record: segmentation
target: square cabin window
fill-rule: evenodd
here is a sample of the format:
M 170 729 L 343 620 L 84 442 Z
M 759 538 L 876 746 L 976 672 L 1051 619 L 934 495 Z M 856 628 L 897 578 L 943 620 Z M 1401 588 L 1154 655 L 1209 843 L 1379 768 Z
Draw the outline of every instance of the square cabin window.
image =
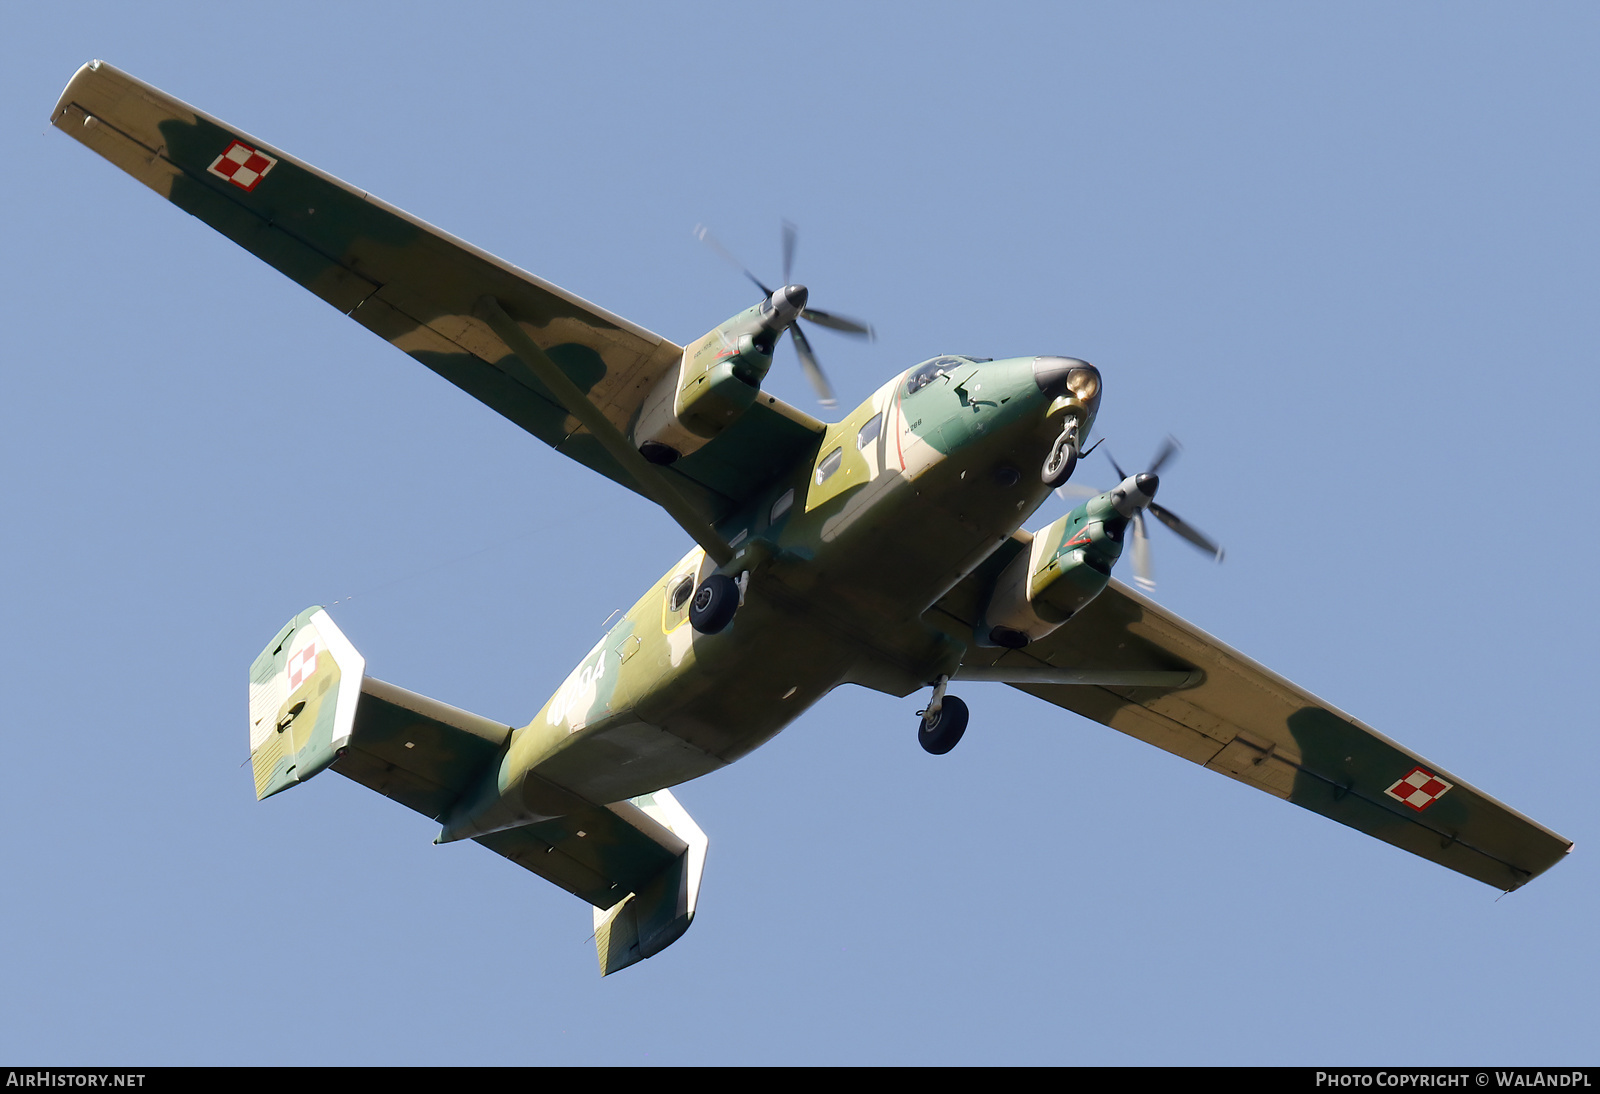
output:
M 858 449 L 864 449 L 870 444 L 877 440 L 882 430 L 882 415 L 876 415 L 863 425 L 858 433 L 857 442 Z
M 792 506 L 794 498 L 794 491 L 791 487 L 783 493 L 774 503 L 769 513 L 769 523 L 776 523 L 789 511 Z

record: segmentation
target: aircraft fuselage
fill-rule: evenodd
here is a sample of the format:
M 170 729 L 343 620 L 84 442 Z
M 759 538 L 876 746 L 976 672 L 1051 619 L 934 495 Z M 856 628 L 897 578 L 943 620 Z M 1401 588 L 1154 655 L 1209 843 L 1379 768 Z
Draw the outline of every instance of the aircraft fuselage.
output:
M 1088 368 L 1070 358 L 1014 358 L 995 362 L 945 356 L 899 375 L 826 431 L 809 456 L 718 529 L 739 554 L 724 572 L 749 575 L 735 620 L 718 634 L 698 633 L 689 622 L 689 597 L 714 566 L 698 546 L 677 562 L 590 651 L 530 723 L 515 732 L 498 771 L 447 818 L 442 839 L 460 839 L 564 813 L 571 793 L 596 804 L 622 800 L 704 775 L 754 750 L 841 682 L 854 681 L 902 696 L 955 669 L 973 636 L 945 634 L 917 623 L 923 612 L 1014 534 L 1051 493 L 1039 470 L 1070 413 L 1087 435 L 1098 403 L 1099 379 L 1077 394 L 1064 391 L 1062 361 Z

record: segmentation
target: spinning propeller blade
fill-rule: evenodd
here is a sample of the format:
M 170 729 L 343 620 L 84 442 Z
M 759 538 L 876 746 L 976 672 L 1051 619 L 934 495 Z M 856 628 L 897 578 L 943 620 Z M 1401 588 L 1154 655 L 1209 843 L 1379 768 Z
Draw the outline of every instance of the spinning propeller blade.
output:
M 739 270 L 767 296 L 771 297 L 772 291 L 714 237 L 703 224 L 696 226 L 694 233 L 695 237 L 710 248 L 733 267 Z
M 1119 486 L 1133 488 L 1133 497 L 1144 499 L 1130 519 L 1132 541 L 1130 551 L 1135 583 L 1147 591 L 1154 589 L 1147 524 L 1144 518 L 1145 510 L 1188 543 L 1211 555 L 1219 562 L 1224 558 L 1224 549 L 1196 528 L 1152 499 L 1160 484 L 1158 473 L 1182 447 L 1174 438 L 1168 437 L 1146 471 L 1135 476 L 1128 476 L 1107 450 L 1106 455 L 1119 479 Z M 1067 483 L 1054 492 L 1065 501 L 1076 501 L 1096 496 L 1101 492 L 1078 483 Z
M 1173 437 L 1169 436 L 1147 470 L 1148 474 L 1157 475 L 1160 469 L 1181 447 Z
M 1177 534 L 1198 548 L 1212 555 L 1220 562 L 1224 556 L 1224 549 L 1175 514 L 1152 501 L 1148 508 L 1151 514 Z
M 872 326 L 856 320 L 809 308 L 802 312 L 802 316 L 820 326 L 841 332 L 873 339 L 875 335 Z
M 799 324 L 795 322 L 789 327 L 802 368 L 818 395 L 820 401 L 824 407 L 836 406 L 836 398 Z
M 790 284 L 794 257 L 797 241 L 797 227 L 786 219 L 782 224 L 782 265 L 785 284 Z
M 836 397 L 797 318 L 788 325 L 802 370 L 815 390 L 823 407 L 836 406 Z M 872 339 L 875 333 L 870 325 L 854 319 L 811 308 L 802 308 L 798 316 L 822 327 L 842 333 Z M 771 300 L 775 293 L 714 237 L 703 224 L 695 228 L 695 236 L 731 265 L 740 271 Z M 797 229 L 791 222 L 782 221 L 782 253 L 783 287 L 804 292 L 803 287 L 792 285 L 791 279 L 797 244 Z
M 1132 559 L 1135 583 L 1147 591 L 1154 589 L 1155 584 L 1151 570 L 1149 544 L 1146 526 L 1142 511 L 1135 514 L 1132 522 L 1133 528 Z

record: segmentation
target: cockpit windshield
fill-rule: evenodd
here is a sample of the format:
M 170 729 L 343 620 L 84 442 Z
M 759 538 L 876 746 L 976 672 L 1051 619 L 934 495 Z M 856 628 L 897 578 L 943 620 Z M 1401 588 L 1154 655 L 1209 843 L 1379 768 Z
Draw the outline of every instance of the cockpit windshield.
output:
M 985 362 L 992 359 L 950 355 L 935 358 L 916 367 L 907 377 L 905 392 L 908 396 L 915 393 L 941 376 L 947 375 L 963 365 Z

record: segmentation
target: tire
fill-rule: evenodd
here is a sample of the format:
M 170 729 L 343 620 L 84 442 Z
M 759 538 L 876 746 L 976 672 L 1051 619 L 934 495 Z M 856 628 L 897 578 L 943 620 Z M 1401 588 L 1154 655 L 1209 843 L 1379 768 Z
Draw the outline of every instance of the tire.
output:
M 690 606 L 689 614 L 692 627 L 702 634 L 716 634 L 725 629 L 732 620 L 739 605 L 739 591 L 736 582 L 727 575 L 715 573 L 706 578 L 695 591 Z
M 953 749 L 960 740 L 968 724 L 969 712 L 967 705 L 958 697 L 946 695 L 931 726 L 922 718 L 917 738 L 924 750 L 933 755 L 944 755 Z
M 1058 488 L 1067 482 L 1075 469 L 1078 453 L 1069 444 L 1058 444 L 1052 448 L 1041 469 L 1041 481 L 1052 489 Z

